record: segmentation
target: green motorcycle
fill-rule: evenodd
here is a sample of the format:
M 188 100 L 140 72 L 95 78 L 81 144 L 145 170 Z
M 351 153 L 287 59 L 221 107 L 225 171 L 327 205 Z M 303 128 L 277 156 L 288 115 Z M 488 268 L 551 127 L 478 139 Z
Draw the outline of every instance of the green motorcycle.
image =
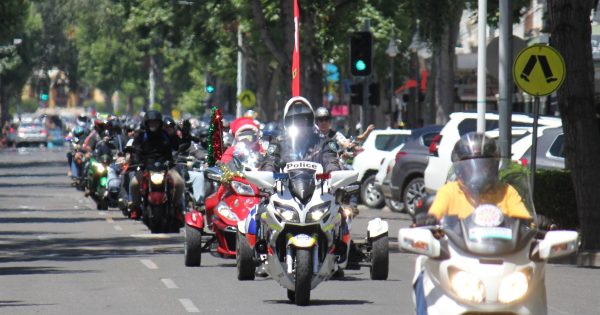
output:
M 107 189 L 108 177 L 108 169 L 112 161 L 112 157 L 106 153 L 97 157 L 92 157 L 90 161 L 90 165 L 88 173 L 88 189 L 90 196 L 96 203 L 98 210 L 108 210 L 108 193 Z

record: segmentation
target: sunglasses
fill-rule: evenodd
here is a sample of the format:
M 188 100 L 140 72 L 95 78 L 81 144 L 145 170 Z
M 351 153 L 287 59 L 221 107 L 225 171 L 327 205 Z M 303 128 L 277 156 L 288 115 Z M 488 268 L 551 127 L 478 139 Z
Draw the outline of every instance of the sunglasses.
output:
M 316 121 L 319 122 L 328 122 L 331 120 L 328 118 L 317 118 Z

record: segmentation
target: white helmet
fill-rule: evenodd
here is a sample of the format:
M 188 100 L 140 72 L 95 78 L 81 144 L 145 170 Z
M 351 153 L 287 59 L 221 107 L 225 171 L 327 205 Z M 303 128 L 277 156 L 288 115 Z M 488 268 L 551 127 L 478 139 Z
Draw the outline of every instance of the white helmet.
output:
M 291 125 L 295 125 L 299 127 L 310 127 L 314 126 L 314 111 L 309 101 L 305 97 L 296 96 L 289 99 L 285 106 L 283 119 L 284 121 L 284 127 L 288 127 Z

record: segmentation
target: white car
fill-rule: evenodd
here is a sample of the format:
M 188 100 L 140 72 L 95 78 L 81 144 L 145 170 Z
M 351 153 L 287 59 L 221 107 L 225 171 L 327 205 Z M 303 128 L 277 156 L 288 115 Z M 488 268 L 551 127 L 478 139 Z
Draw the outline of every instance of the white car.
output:
M 432 155 L 429 160 L 424 176 L 425 188 L 430 192 L 437 191 L 446 181 L 448 172 L 452 166 L 451 157 L 451 153 L 456 143 L 461 136 L 469 132 L 476 131 L 477 119 L 477 113 L 473 112 L 459 112 L 450 114 L 450 119 L 441 131 L 439 136 L 434 139 L 435 144 L 430 145 L 430 151 Z M 513 114 L 512 119 L 513 135 L 516 129 L 531 128 L 533 123 L 533 117 L 525 114 Z M 495 113 L 486 113 L 486 130 L 494 132 L 497 132 L 499 115 Z M 562 120 L 558 117 L 540 117 L 538 121 L 540 126 L 558 127 L 562 126 Z
M 403 143 L 388 153 L 382 161 L 379 169 L 375 176 L 375 180 L 374 183 L 377 190 L 381 192 L 383 183 L 387 175 L 390 173 L 396 162 L 396 156 L 399 151 L 404 147 L 404 143 Z M 393 211 L 402 211 L 404 204 L 401 202 L 389 199 L 384 197 L 385 205 Z
M 395 129 L 387 130 L 375 130 L 371 132 L 361 147 L 365 150 L 354 157 L 352 166 L 354 170 L 358 171 L 358 180 L 361 185 L 360 194 L 362 202 L 368 207 L 377 208 L 381 208 L 384 204 L 384 197 L 381 191 L 376 188 L 375 183 L 375 176 L 379 169 L 384 158 L 389 155 L 391 151 L 406 141 L 411 134 L 411 130 Z

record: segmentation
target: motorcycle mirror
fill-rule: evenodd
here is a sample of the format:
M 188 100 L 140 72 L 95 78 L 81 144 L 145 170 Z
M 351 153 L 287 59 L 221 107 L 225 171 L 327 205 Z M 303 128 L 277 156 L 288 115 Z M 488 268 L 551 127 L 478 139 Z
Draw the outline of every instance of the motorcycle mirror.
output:
M 402 250 L 417 254 L 424 255 L 433 258 L 439 258 L 441 251 L 441 246 L 440 241 L 435 238 L 429 229 L 419 228 L 400 228 L 398 236 L 398 242 L 400 250 Z
M 268 171 L 244 171 L 245 178 L 251 183 L 262 189 L 272 189 L 275 184 L 276 180 L 273 173 Z
M 339 171 L 332 171 L 330 174 L 330 186 L 333 191 L 342 187 L 348 186 L 358 180 L 358 172 L 353 170 L 343 170 Z
M 543 240 L 539 242 L 537 247 L 533 250 L 531 255 L 532 259 L 548 260 L 549 259 L 565 256 L 574 253 L 577 249 L 578 232 L 573 231 L 548 231 Z

